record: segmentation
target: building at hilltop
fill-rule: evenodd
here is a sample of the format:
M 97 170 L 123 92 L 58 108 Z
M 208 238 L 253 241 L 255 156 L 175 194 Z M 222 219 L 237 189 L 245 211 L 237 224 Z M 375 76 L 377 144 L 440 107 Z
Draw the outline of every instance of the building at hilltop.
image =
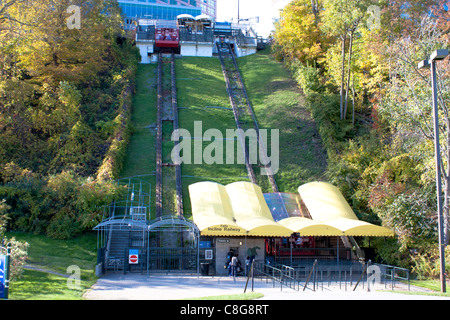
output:
M 213 57 L 217 53 L 217 43 L 228 43 L 237 57 L 253 54 L 259 49 L 263 49 L 265 43 L 262 38 L 258 36 L 246 18 L 239 23 L 223 22 L 216 21 L 217 13 L 217 0 L 118 0 L 119 4 L 125 17 L 125 29 L 133 30 L 137 46 L 140 50 L 141 56 L 141 63 L 150 63 L 156 60 L 156 55 L 161 52 L 174 52 L 183 56 Z
M 162 20 L 169 21 L 175 21 L 180 14 L 189 14 L 195 16 L 202 15 L 206 15 L 215 20 L 217 17 L 217 0 L 117 0 L 126 18 L 126 25 L 130 27 L 141 19 L 158 21 Z

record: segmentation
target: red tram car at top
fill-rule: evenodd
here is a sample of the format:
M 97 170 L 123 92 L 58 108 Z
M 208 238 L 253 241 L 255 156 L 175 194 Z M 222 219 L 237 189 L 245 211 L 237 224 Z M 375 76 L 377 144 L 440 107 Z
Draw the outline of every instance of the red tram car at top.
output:
M 156 28 L 155 31 L 155 43 L 156 47 L 163 48 L 178 48 L 179 46 L 179 29 L 177 28 Z

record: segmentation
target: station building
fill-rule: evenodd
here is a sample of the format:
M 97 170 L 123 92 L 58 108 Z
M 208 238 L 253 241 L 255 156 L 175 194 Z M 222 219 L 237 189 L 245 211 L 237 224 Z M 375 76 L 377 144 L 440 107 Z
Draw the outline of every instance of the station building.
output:
M 239 255 L 242 265 L 247 257 L 262 264 L 269 260 L 289 265 L 296 261 L 317 258 L 328 259 L 357 260 L 358 253 L 353 251 L 359 249 L 356 242 L 350 243 L 354 237 L 362 236 L 377 237 L 391 237 L 395 234 L 387 228 L 359 220 L 339 190 L 331 184 L 322 182 L 314 182 L 303 185 L 298 188 L 299 193 L 269 193 L 263 194 L 260 187 L 250 182 L 237 182 L 225 186 L 214 182 L 201 182 L 189 186 L 193 218 L 202 238 L 208 237 L 209 241 L 203 245 L 215 253 L 210 262 L 214 266 L 215 274 L 222 275 L 227 273 L 223 266 L 228 251 Z M 341 249 L 338 248 L 341 241 Z
M 225 186 L 214 182 L 201 182 L 190 185 L 189 192 L 193 218 L 188 220 L 181 216 L 163 216 L 150 221 L 151 186 L 138 180 L 124 179 L 123 186 L 127 188 L 128 193 L 123 201 L 118 201 L 108 206 L 103 221 L 93 229 L 99 231 L 99 257 L 98 274 L 109 271 L 165 273 L 199 273 L 202 266 L 207 265 L 208 269 L 204 275 L 227 275 L 229 271 L 227 267 L 230 254 L 237 255 L 242 267 L 248 258 L 260 265 L 272 264 L 297 265 L 316 259 L 327 261 L 361 261 L 364 257 L 364 253 L 355 241 L 353 237 L 393 237 L 395 232 L 387 228 L 359 220 L 337 187 L 325 182 L 313 182 L 300 186 L 297 193 L 263 193 L 258 185 L 248 182 L 236 182 Z
M 216 21 L 217 13 L 217 0 L 149 0 L 145 1 L 129 0 L 119 0 L 119 4 L 125 17 L 125 28 L 135 32 L 136 44 L 140 51 L 142 59 L 141 64 L 156 62 L 156 56 L 159 52 L 172 51 L 182 56 L 213 57 L 217 52 L 216 42 L 228 42 L 234 51 L 235 56 L 239 57 L 254 54 L 257 50 L 265 47 L 266 41 L 259 37 L 248 22 L 239 23 L 223 22 Z
M 119 6 L 121 7 L 122 11 L 126 18 L 125 25 L 129 28 L 137 25 L 138 21 L 143 19 L 157 21 L 175 21 L 177 16 L 181 14 L 190 14 L 196 16 L 202 14 L 206 14 L 215 19 L 216 15 L 216 0 L 207 0 L 210 4 L 207 9 L 203 3 L 204 0 L 188 0 L 184 1 L 166 0 L 118 0 Z

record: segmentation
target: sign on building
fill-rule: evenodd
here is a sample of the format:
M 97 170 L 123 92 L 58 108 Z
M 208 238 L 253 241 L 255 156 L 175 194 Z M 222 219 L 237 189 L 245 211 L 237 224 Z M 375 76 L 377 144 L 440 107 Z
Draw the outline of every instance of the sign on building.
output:
M 129 252 L 129 264 L 138 264 L 139 262 L 139 250 L 137 249 L 130 249 Z

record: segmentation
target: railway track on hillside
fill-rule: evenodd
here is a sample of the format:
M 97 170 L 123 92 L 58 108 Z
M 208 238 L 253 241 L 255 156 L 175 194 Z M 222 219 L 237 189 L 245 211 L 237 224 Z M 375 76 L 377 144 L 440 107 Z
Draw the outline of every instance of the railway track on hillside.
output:
M 176 215 L 183 218 L 183 207 L 181 165 L 178 161 L 172 161 L 171 152 L 179 143 L 178 134 L 171 134 L 179 128 L 175 64 L 175 57 L 173 53 L 168 56 L 160 53 L 158 57 L 157 78 L 157 122 L 156 145 L 156 218 L 168 215 Z M 219 55 L 228 93 L 234 116 L 236 125 L 238 129 L 238 138 L 242 147 L 245 163 L 249 178 L 253 183 L 257 184 L 257 179 L 254 167 L 264 168 L 273 192 L 279 192 L 267 155 L 266 147 L 261 137 L 259 128 L 231 47 L 227 44 L 223 47 L 218 43 Z M 254 128 L 258 142 L 258 147 L 263 151 L 259 153 L 259 161 L 254 161 L 256 155 L 249 153 L 250 147 L 245 137 L 245 131 Z
M 172 133 L 179 128 L 178 119 L 178 111 L 176 81 L 175 62 L 175 56 L 172 52 L 169 57 L 160 53 L 158 57 L 157 96 L 157 126 L 156 149 L 156 217 L 158 218 L 164 215 L 173 215 L 174 212 L 178 217 L 183 217 L 183 202 L 182 193 L 181 164 L 173 162 L 171 156 L 171 150 L 178 145 L 179 139 L 177 135 L 173 135 L 174 139 L 172 141 Z
M 273 192 L 279 192 L 273 172 L 267 156 L 267 150 L 263 140 L 260 134 L 260 130 L 249 99 L 231 46 L 227 43 L 216 43 L 228 94 L 233 111 L 236 125 L 239 130 L 238 137 L 242 147 L 246 166 L 249 178 L 253 183 L 257 184 L 257 180 L 253 166 L 256 165 L 266 170 L 266 174 Z M 262 150 L 259 152 L 259 162 L 255 163 L 256 155 L 250 153 L 250 147 L 246 140 L 244 132 L 249 129 L 254 129 L 256 133 L 259 148 Z

